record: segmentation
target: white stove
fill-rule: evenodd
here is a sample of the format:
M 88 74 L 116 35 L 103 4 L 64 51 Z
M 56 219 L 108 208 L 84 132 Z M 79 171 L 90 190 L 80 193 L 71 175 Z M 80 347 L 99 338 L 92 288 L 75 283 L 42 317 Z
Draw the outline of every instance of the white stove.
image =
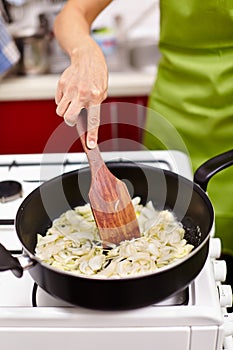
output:
M 232 337 L 233 331 L 233 317 L 226 309 L 232 305 L 232 294 L 231 287 L 223 284 L 226 277 L 226 265 L 224 261 L 218 260 L 221 254 L 221 242 L 212 235 L 210 242 L 210 254 L 201 272 L 186 290 L 158 304 L 127 311 L 101 311 L 75 307 L 52 297 L 36 285 L 28 272 L 24 271 L 23 277 L 18 279 L 9 271 L 0 273 L 0 339 L 1 347 L 11 350 L 32 348 L 36 350 L 51 347 L 57 350 L 62 350 L 66 347 L 74 346 L 80 349 L 106 349 L 117 350 L 132 347 L 136 350 L 152 350 L 156 349 L 167 350 L 173 349 L 186 350 L 212 350 L 233 349 Z M 22 197 L 10 201 L 0 202 L 0 242 L 24 263 L 21 246 L 14 228 L 14 219 L 18 208 L 24 198 L 33 190 L 45 181 L 58 175 L 87 165 L 86 157 L 81 153 L 62 154 L 0 155 L 0 181 L 13 180 L 22 184 Z M 192 180 L 192 173 L 187 156 L 177 151 L 142 151 L 132 152 L 103 152 L 104 161 L 135 161 L 152 165 L 178 173 Z

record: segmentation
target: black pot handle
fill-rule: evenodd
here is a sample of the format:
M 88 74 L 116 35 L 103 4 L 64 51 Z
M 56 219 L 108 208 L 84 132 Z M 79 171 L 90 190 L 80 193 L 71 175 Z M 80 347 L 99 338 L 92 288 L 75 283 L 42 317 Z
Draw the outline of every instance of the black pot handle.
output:
M 0 243 L 0 271 L 2 271 L 11 270 L 14 274 L 17 277 L 21 277 L 23 274 L 23 268 L 20 263 L 18 259 L 12 256 L 10 252 Z
M 208 160 L 199 167 L 196 171 L 194 175 L 194 182 L 197 184 L 205 191 L 207 190 L 207 186 L 210 179 L 216 174 L 222 170 L 232 165 L 233 165 L 233 148 L 232 150 L 225 152 L 214 157 Z

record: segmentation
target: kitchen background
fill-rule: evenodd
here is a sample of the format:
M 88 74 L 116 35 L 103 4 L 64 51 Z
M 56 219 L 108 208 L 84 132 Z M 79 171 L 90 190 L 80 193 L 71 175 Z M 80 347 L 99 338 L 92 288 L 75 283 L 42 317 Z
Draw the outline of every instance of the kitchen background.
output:
M 106 56 L 111 71 L 121 70 L 124 68 L 138 68 L 145 69 L 145 66 L 154 66 L 157 52 L 156 48 L 159 35 L 159 17 L 158 0 L 145 0 L 142 7 L 139 2 L 132 1 L 116 0 L 111 3 L 99 16 L 93 23 L 93 36 L 102 48 Z M 8 27 L 17 44 L 22 56 L 20 64 L 17 68 L 17 73 L 22 74 L 61 73 L 68 63 L 67 58 L 58 46 L 52 32 L 54 18 L 64 4 L 63 0 L 4 0 L 5 8 L 9 11 L 4 11 L 6 20 L 8 20 Z M 122 66 L 122 55 L 124 51 L 124 57 L 125 67 Z M 136 51 L 141 49 L 140 55 Z
M 53 152 L 62 152 L 67 151 L 66 139 L 75 138 L 75 131 L 71 128 L 62 125 L 62 138 L 46 147 L 51 136 L 61 127 L 62 119 L 57 117 L 54 99 L 57 84 L 60 74 L 69 64 L 69 59 L 56 42 L 52 30 L 54 18 L 64 4 L 62 0 L 5 0 L 8 10 L 5 14 L 5 18 L 9 21 L 8 28 L 14 38 L 21 53 L 20 62 L 0 82 L 0 113 L 1 117 L 0 128 L 6 131 L 0 141 L 0 149 L 2 154 L 15 154 Z M 114 0 L 99 16 L 93 24 L 92 35 L 102 48 L 105 54 L 109 68 L 109 86 L 108 97 L 102 109 L 102 120 L 106 122 L 99 134 L 100 144 L 103 150 L 112 150 L 130 148 L 140 148 L 143 127 L 145 119 L 145 108 L 150 91 L 156 75 L 156 68 L 160 56 L 157 45 L 159 34 L 159 17 L 158 0 L 144 0 L 142 5 L 140 1 L 130 0 Z M 81 150 L 80 143 L 76 142 L 69 147 L 70 152 Z M 132 125 L 122 125 L 129 119 Z

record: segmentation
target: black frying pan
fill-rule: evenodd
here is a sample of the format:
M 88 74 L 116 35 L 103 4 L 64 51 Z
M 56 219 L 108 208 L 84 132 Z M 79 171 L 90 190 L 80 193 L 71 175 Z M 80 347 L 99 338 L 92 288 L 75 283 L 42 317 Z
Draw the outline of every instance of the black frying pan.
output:
M 179 220 L 183 221 L 186 231 L 186 237 L 189 242 L 195 244 L 194 250 L 183 260 L 164 267 L 152 274 L 143 276 L 117 279 L 95 279 L 87 277 L 77 276 L 52 268 L 40 261 L 34 254 L 37 238 L 37 233 L 45 234 L 53 219 L 65 211 L 78 205 L 83 205 L 87 200 L 87 196 L 90 184 L 90 173 L 89 168 L 82 169 L 65 174 L 46 182 L 31 193 L 23 202 L 19 208 L 16 218 L 16 230 L 26 255 L 30 258 L 33 266 L 29 269 L 29 273 L 38 285 L 50 294 L 72 304 L 96 309 L 111 310 L 130 309 L 145 306 L 162 300 L 187 287 L 199 273 L 203 267 L 208 255 L 210 233 L 214 220 L 214 213 L 212 205 L 205 191 L 209 180 L 216 173 L 233 164 L 233 149 L 208 161 L 196 171 L 193 182 L 172 172 L 134 163 L 113 163 L 108 165 L 113 174 L 126 182 L 132 196 L 140 196 L 144 205 L 148 200 L 152 200 L 155 207 L 160 210 L 166 208 L 173 211 Z M 1 244 L 0 249 L 0 270 L 6 270 L 11 269 L 19 278 L 24 271 L 17 259 L 12 257 L 8 251 Z M 200 236 L 196 235 L 198 226 L 201 232 Z

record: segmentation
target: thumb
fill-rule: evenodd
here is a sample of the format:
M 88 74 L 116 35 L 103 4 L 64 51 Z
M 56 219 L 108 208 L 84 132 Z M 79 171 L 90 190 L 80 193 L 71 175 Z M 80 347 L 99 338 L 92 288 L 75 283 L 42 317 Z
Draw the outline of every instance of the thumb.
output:
M 98 130 L 100 123 L 100 105 L 96 105 L 88 108 L 87 113 L 87 147 L 91 149 L 95 148 L 97 144 L 98 136 Z

